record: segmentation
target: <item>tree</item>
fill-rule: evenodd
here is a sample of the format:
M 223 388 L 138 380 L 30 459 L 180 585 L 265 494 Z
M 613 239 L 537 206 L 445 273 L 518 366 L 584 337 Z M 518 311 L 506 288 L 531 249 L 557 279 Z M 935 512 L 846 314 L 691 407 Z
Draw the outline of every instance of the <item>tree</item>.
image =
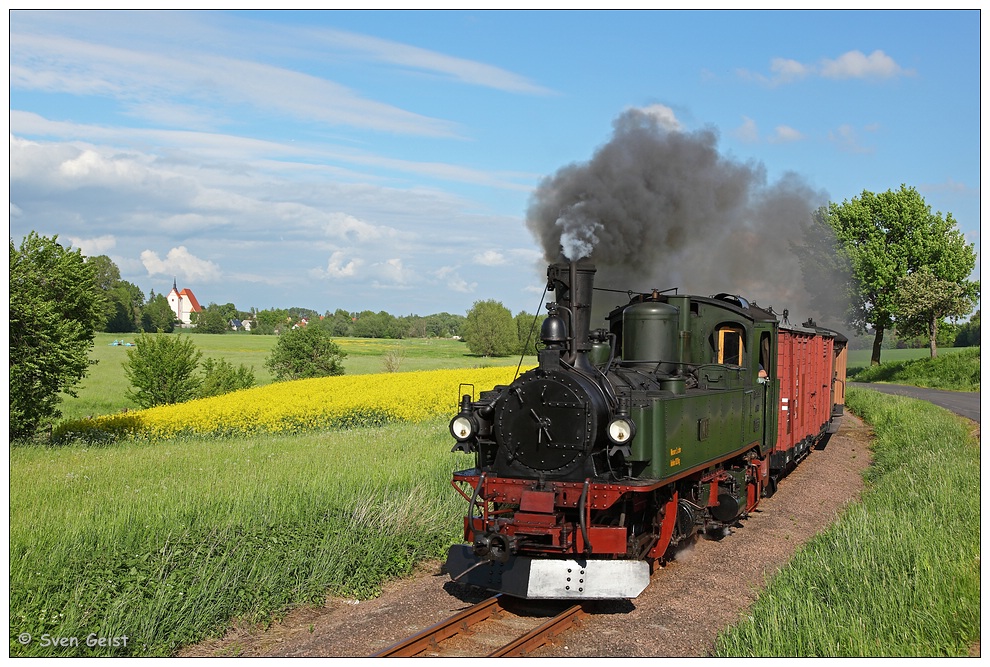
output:
M 195 375 L 202 352 L 197 349 L 190 338 L 158 332 L 154 334 L 143 333 L 137 337 L 134 348 L 127 350 L 127 361 L 122 365 L 133 388 L 125 394 L 143 408 L 182 402 L 196 398 L 201 380 Z
M 144 295 L 139 287 L 127 281 L 118 280 L 116 284 L 106 292 L 109 304 L 109 314 L 103 330 L 112 333 L 129 333 L 139 329 L 142 319 L 142 311 L 144 303 Z
M 981 310 L 978 309 L 974 315 L 968 321 L 960 326 L 954 344 L 955 347 L 963 347 L 980 346 L 981 340 Z
M 171 333 L 174 329 L 176 320 L 174 312 L 168 302 L 167 297 L 161 294 L 155 295 L 152 291 L 152 295 L 145 306 L 142 310 L 142 329 L 146 332 L 155 332 L 160 331 L 166 333 Z
M 71 251 L 57 243 L 57 236 L 43 237 L 32 231 L 23 239 L 18 249 L 10 239 L 9 256 L 9 410 L 10 439 L 15 440 L 30 439 L 41 428 L 61 416 L 58 406 L 62 392 L 75 397 L 74 388 L 85 375 L 89 364 L 88 353 L 92 347 L 94 335 L 104 316 L 105 298 L 96 285 L 95 270 L 86 264 L 79 250 Z
M 214 303 L 211 303 L 199 313 L 196 322 L 196 331 L 201 333 L 222 334 L 227 333 L 230 329 L 228 312 L 225 308 Z M 236 308 L 233 312 L 236 314 Z
M 541 323 L 546 319 L 546 315 L 537 317 L 522 310 L 514 319 L 517 330 L 519 342 L 518 353 L 526 355 L 537 355 L 536 342 L 539 340 Z
M 207 358 L 202 365 L 202 375 L 198 393 L 199 399 L 224 394 L 254 386 L 255 380 L 253 369 L 242 364 L 235 368 L 233 364 L 222 358 L 217 359 Z
M 484 356 L 507 356 L 516 352 L 519 346 L 518 332 L 510 311 L 499 302 L 494 300 L 476 301 L 468 314 L 463 328 L 465 340 L 472 353 Z
M 937 278 L 931 268 L 926 266 L 919 270 L 911 273 L 901 279 L 895 301 L 898 312 L 897 325 L 898 334 L 902 336 L 925 336 L 928 340 L 931 358 L 937 358 L 937 344 L 939 325 L 946 317 L 961 316 L 970 312 L 973 304 L 967 293 L 966 286 Z
M 278 381 L 344 375 L 342 361 L 347 355 L 334 342 L 329 328 L 320 326 L 308 326 L 282 331 L 266 362 L 266 366 Z
M 928 266 L 938 279 L 967 285 L 968 293 L 974 293 L 977 288 L 967 280 L 975 265 L 975 252 L 972 244 L 967 244 L 951 215 L 934 214 L 916 190 L 902 185 L 900 190 L 876 194 L 864 190 L 861 196 L 841 204 L 829 203 L 828 220 L 849 259 L 856 287 L 852 297 L 854 304 L 848 322 L 862 332 L 871 324 L 875 331 L 871 363 L 876 366 L 880 361 L 884 332 L 894 324 L 899 313 L 896 296 L 900 280 L 910 273 Z

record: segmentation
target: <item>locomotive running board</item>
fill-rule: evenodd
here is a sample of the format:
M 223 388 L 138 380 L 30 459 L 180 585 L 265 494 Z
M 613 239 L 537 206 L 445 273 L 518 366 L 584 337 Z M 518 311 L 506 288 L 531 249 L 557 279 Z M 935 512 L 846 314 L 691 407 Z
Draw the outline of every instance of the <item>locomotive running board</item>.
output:
M 506 563 L 481 563 L 470 545 L 453 545 L 448 552 L 446 568 L 452 580 L 526 599 L 562 599 L 573 600 L 596 599 L 635 599 L 650 583 L 650 565 L 645 561 L 621 560 L 537 558 L 514 556 Z

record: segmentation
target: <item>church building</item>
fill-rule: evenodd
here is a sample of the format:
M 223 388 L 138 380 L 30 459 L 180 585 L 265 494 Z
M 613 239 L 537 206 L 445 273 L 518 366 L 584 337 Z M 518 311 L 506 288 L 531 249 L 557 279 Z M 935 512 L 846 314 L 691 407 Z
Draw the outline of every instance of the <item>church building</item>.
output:
M 186 287 L 180 292 L 177 287 L 174 279 L 172 289 L 168 295 L 167 300 L 178 321 L 184 326 L 191 326 L 191 313 L 199 313 L 202 309 L 194 294 Z

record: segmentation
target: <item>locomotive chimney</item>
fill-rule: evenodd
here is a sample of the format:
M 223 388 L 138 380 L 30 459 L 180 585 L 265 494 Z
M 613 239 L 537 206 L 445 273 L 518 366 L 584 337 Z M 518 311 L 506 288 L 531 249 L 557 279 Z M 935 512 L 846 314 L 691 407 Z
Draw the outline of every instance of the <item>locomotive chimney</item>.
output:
M 570 343 L 565 361 L 583 367 L 591 364 L 587 357 L 587 352 L 593 347 L 590 338 L 591 311 L 594 277 L 596 270 L 595 265 L 588 261 L 552 264 L 548 269 L 548 285 L 554 286 L 557 304 L 569 313 Z

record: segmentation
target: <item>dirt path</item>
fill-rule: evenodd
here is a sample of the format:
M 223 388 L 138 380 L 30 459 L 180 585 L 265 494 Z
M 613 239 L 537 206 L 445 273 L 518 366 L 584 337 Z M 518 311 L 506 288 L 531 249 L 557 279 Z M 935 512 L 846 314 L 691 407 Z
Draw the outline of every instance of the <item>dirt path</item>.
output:
M 734 623 L 755 600 L 766 579 L 788 561 L 799 546 L 828 525 L 863 488 L 861 473 L 870 463 L 868 426 L 848 414 L 839 433 L 833 436 L 825 450 L 815 450 L 745 522 L 729 536 L 718 542 L 701 540 L 666 567 L 654 573 L 650 587 L 634 601 L 597 603 L 585 631 L 570 633 L 562 644 L 541 649 L 538 656 L 622 657 L 639 656 L 706 656 L 719 630 Z M 482 592 L 449 581 L 435 561 L 410 578 L 390 585 L 379 598 L 366 602 L 331 599 L 324 607 L 296 609 L 268 630 L 248 627 L 232 628 L 222 639 L 203 642 L 181 651 L 180 656 L 367 656 L 486 597 Z

